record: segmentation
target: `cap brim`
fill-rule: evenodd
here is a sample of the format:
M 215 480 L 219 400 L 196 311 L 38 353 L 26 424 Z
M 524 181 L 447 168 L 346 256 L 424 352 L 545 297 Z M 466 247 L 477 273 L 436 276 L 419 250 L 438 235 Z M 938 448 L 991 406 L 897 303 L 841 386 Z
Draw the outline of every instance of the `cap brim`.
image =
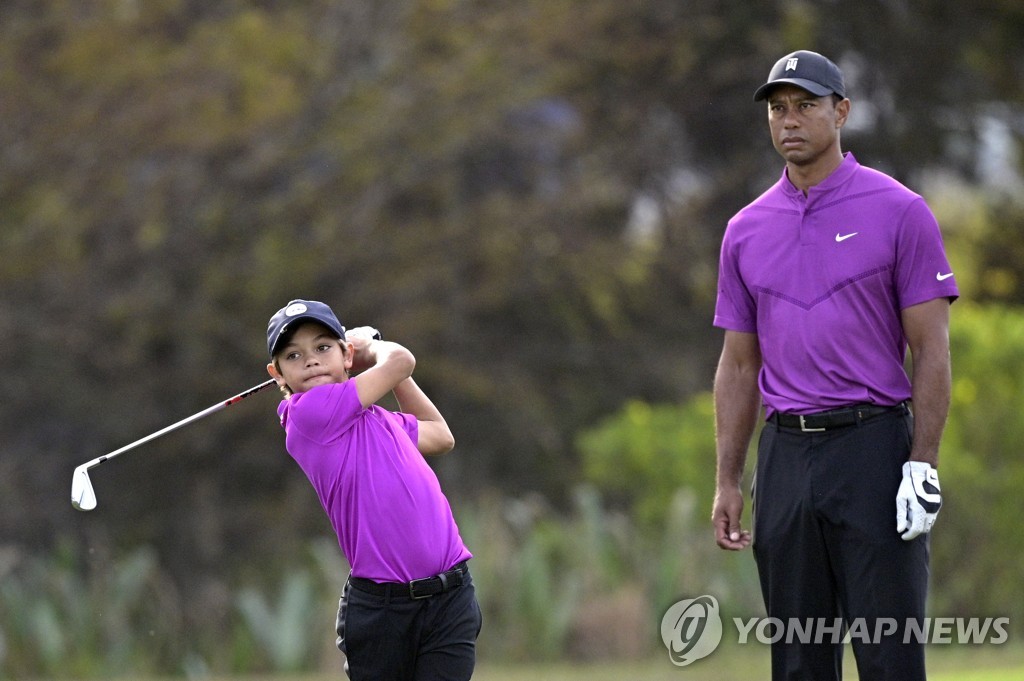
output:
M 810 80 L 794 78 L 782 78 L 770 82 L 763 85 L 756 90 L 754 94 L 754 101 L 760 101 L 766 99 L 770 90 L 779 85 L 788 84 L 793 85 L 805 90 L 818 97 L 825 96 L 833 93 L 834 91 L 828 88 Z
M 338 330 L 330 328 L 332 326 L 315 315 L 307 314 L 301 314 L 287 320 L 287 322 L 277 333 L 272 347 L 267 347 L 271 358 L 279 351 L 284 337 L 288 334 L 289 330 L 297 326 L 298 323 L 309 321 L 316 322 L 336 334 Z M 342 334 L 340 338 L 344 341 L 344 327 L 342 327 Z

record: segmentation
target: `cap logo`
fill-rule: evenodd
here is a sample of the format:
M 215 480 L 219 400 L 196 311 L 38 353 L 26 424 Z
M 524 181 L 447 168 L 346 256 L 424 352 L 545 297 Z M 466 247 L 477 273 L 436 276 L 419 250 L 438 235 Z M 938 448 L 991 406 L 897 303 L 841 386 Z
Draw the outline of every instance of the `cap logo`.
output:
M 294 303 L 286 308 L 284 312 L 285 316 L 289 317 L 293 317 L 300 314 L 307 312 L 307 306 L 302 303 Z
M 786 64 L 785 71 L 796 70 L 799 58 L 789 58 Z

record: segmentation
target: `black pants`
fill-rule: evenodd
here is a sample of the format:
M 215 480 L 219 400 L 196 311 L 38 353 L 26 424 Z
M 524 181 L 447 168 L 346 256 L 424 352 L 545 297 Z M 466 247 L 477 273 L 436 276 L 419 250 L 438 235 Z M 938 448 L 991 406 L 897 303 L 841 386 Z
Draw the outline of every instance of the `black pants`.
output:
M 768 616 L 786 622 L 793 618 L 805 623 L 810 617 L 830 623 L 841 617 L 851 629 L 851 639 L 861 681 L 924 681 L 924 648 L 915 635 L 907 636 L 908 617 L 922 627 L 927 593 L 929 548 L 927 534 L 906 543 L 896 532 L 896 495 L 902 476 L 901 469 L 909 454 L 913 427 L 911 414 L 892 412 L 846 428 L 812 434 L 767 423 L 760 435 L 754 494 L 754 552 Z M 831 681 L 841 679 L 842 645 L 827 636 L 819 639 L 782 638 L 772 645 L 772 681 L 795 680 Z M 874 637 L 876 630 L 886 631 L 888 619 L 895 620 L 899 629 L 886 636 Z M 852 636 L 855 624 L 871 632 L 870 640 Z
M 465 681 L 471 678 L 475 665 L 475 644 L 481 628 L 482 618 L 471 577 L 467 571 L 463 586 L 428 598 L 415 600 L 406 595 L 376 595 L 365 592 L 347 582 L 340 602 L 337 622 L 338 646 L 346 656 L 346 671 L 352 681 Z

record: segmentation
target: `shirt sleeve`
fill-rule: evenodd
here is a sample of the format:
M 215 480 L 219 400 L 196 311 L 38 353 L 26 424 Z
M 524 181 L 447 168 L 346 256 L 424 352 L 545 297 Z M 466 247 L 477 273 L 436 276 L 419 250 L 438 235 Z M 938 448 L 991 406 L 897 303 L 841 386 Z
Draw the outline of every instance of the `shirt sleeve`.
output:
M 939 226 L 934 216 L 923 199 L 918 198 L 909 205 L 903 217 L 898 235 L 895 282 L 900 310 L 938 298 L 947 297 L 952 303 L 959 295 L 955 277 L 946 255 Z
M 728 330 L 753 333 L 757 331 L 756 303 L 743 281 L 739 268 L 738 247 L 733 237 L 732 222 L 724 235 L 720 256 L 718 288 L 713 325 Z
M 414 446 L 418 446 L 418 434 L 419 422 L 417 418 L 413 415 L 401 412 L 397 412 L 393 415 L 401 422 L 399 424 L 404 432 L 408 435 Z
M 290 398 L 293 402 L 290 411 L 290 423 L 305 437 L 315 442 L 324 443 L 334 440 L 349 430 L 354 424 L 363 407 L 359 400 L 354 381 L 347 381 L 343 383 L 318 386 L 306 392 L 294 395 Z

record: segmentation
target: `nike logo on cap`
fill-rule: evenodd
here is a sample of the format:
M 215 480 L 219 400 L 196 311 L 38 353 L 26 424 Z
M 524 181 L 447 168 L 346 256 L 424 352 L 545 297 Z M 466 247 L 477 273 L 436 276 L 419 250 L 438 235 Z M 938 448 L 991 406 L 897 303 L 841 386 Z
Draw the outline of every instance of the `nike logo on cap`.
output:
M 859 233 L 857 232 L 847 234 L 843 235 L 839 233 L 837 233 L 834 240 L 838 243 L 857 235 Z
M 936 277 L 937 281 L 943 281 L 953 276 L 953 272 L 950 272 L 946 274 L 940 273 L 942 272 L 937 272 Z

